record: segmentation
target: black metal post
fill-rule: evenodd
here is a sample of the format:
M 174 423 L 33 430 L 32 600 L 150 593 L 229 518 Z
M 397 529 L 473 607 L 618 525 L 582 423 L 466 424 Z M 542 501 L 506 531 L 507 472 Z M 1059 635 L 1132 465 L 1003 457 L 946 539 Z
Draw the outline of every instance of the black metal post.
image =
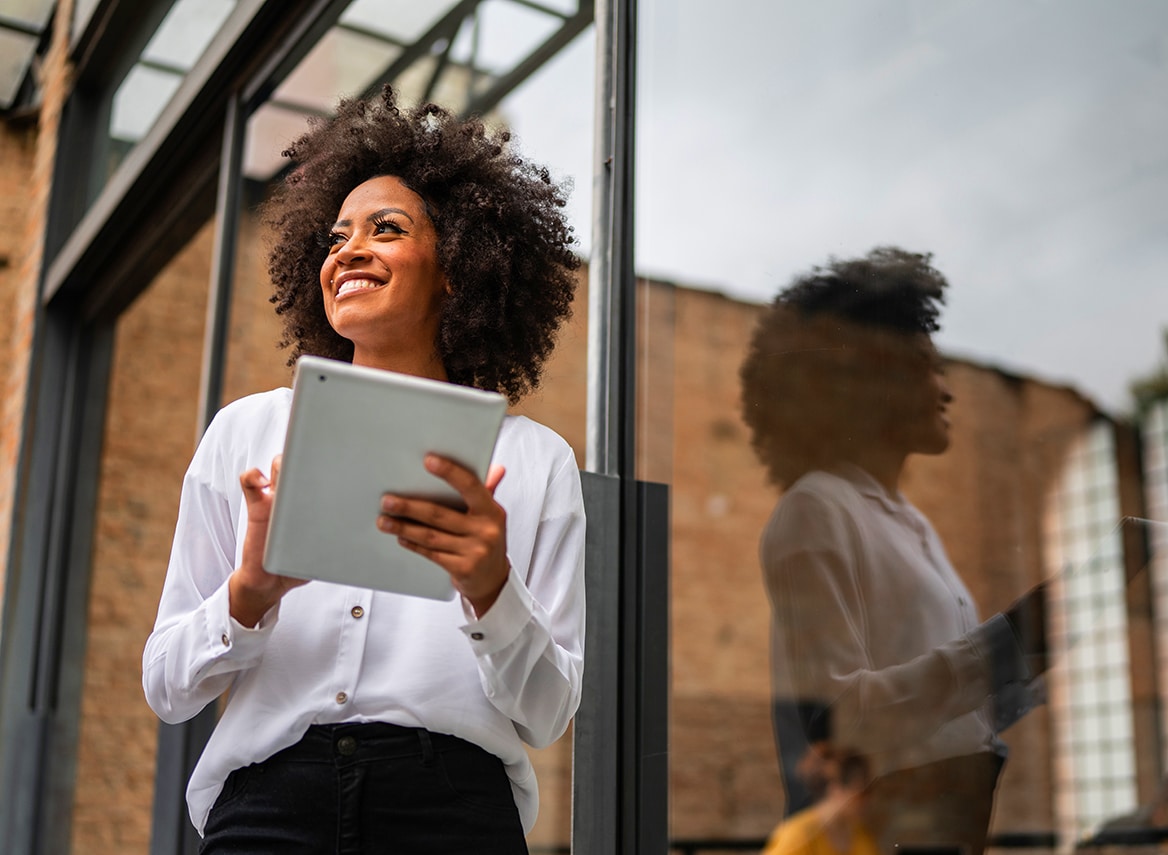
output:
M 573 852 L 611 852 L 620 855 L 664 855 L 668 850 L 668 573 L 669 516 L 667 488 L 636 481 L 636 299 L 634 261 L 634 160 L 636 0 L 600 0 L 594 9 L 597 32 L 593 246 L 590 273 L 587 460 L 585 491 L 589 515 L 588 568 L 588 629 L 584 699 L 577 717 L 574 759 Z

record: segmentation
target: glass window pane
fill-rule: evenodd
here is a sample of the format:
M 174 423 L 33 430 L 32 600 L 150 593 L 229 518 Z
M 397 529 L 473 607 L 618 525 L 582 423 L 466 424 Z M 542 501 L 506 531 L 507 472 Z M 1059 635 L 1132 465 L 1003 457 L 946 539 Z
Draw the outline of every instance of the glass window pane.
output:
M 54 5 L 53 0 L 3 0 L 0 4 L 0 15 L 10 20 L 38 29 L 45 29 Z
M 508 0 L 486 0 L 478 8 L 478 17 L 472 24 L 461 29 L 454 56 L 457 60 L 468 62 L 473 59 L 476 66 L 498 73 L 509 71 L 518 61 L 540 45 L 558 29 L 561 23 L 559 18 Z
M 361 94 L 402 52 L 402 48 L 383 39 L 333 27 L 317 44 L 275 92 L 275 100 L 301 108 L 327 112 L 332 110 L 339 96 L 353 96 Z
M 6 109 L 11 106 L 27 73 L 35 52 L 38 41 L 36 37 L 9 30 L 0 29 L 0 109 Z
M 139 65 L 133 68 L 115 94 L 109 133 L 112 139 L 129 142 L 137 142 L 147 133 L 181 84 L 181 75 Z
M 133 65 L 111 93 L 110 124 L 107 133 L 109 139 L 100 141 L 109 148 L 103 159 L 105 170 L 97 176 L 97 190 L 101 189 L 135 144 L 147 134 L 181 86 L 186 74 L 196 63 L 237 6 L 236 0 L 175 0 Z
M 1152 592 L 1125 578 L 1133 537 L 1115 532 L 1124 515 L 1137 513 L 1148 468 L 1126 451 L 1131 379 L 1162 372 L 1167 210 L 1155 202 L 1168 188 L 1165 32 L 1168 8 L 1150 1 L 1126 8 L 1123 21 L 1101 0 L 1073 4 L 933 2 L 723 4 L 716 16 L 692 0 L 645 0 L 638 5 L 636 264 L 644 298 L 639 310 L 641 394 L 658 402 L 639 411 L 639 470 L 671 484 L 672 563 L 671 836 L 759 847 L 790 810 L 815 803 L 824 746 L 869 757 L 884 817 L 922 817 L 932 808 L 927 786 L 903 797 L 920 768 L 971 781 L 942 761 L 986 753 L 996 734 L 1010 747 L 1006 776 L 976 797 L 994 802 L 994 833 L 1052 827 L 1069 841 L 1155 797 L 1145 783 L 1159 779 L 1163 698 L 1146 697 L 1160 681 L 1145 614 Z M 1003 611 L 1040 581 L 1061 573 L 1057 614 L 1048 610 L 1047 708 L 996 732 L 970 708 L 954 711 L 936 665 L 983 620 Z M 873 832 L 888 844 L 898 833 L 895 818 Z M 1133 728 L 1108 728 L 1114 710 L 1134 721 Z
M 143 52 L 141 61 L 168 65 L 187 71 L 192 67 L 236 6 L 236 0 L 178 0 L 167 15 Z
M 427 32 L 456 5 L 457 0 L 439 0 L 422 4 L 405 0 L 354 0 L 340 17 L 340 22 L 380 34 L 403 44 L 414 42 Z

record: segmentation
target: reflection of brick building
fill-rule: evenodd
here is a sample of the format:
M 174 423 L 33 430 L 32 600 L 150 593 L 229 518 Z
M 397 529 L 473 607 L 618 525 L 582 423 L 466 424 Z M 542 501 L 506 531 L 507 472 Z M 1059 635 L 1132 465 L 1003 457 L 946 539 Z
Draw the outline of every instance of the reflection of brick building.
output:
M 659 283 L 641 283 L 642 379 L 640 390 L 640 476 L 672 484 L 672 623 L 671 812 L 674 837 L 762 837 L 780 814 L 781 794 L 770 731 L 767 653 L 769 612 L 756 560 L 756 539 L 776 498 L 753 457 L 738 412 L 737 372 L 758 308 L 715 295 Z M 140 696 L 140 655 L 160 592 L 183 470 L 192 452 L 212 233 L 206 226 L 119 321 L 99 491 L 72 832 L 75 851 L 147 852 L 149 843 L 156 721 Z M 958 359 L 950 365 L 950 381 L 956 395 L 953 448 L 943 457 L 912 460 L 905 490 L 934 522 L 986 615 L 1052 571 L 1047 538 L 1051 497 L 1064 481 L 1072 451 L 1094 431 L 1110 435 L 1117 477 L 1110 482 L 1119 513 L 1141 513 L 1133 438 L 1075 392 Z M 3 370 L 6 387 L 0 494 L 0 533 L 8 530 L 25 351 L 31 326 L 30 280 L 19 238 L 39 228 L 24 208 L 1 208 L 0 325 L 11 352 Z M 271 347 L 279 329 L 266 298 L 259 242 L 245 225 L 235 291 L 225 398 L 288 382 L 284 355 Z M 1056 826 L 1055 780 L 1065 763 L 1055 756 L 1051 710 L 1044 707 L 1006 734 L 1014 752 L 999 794 L 996 831 L 1045 831 Z M 1149 799 L 1160 775 L 1160 726 L 1149 587 L 1139 578 L 1126 598 L 1135 782 L 1133 791 L 1140 801 Z M 582 455 L 584 440 L 585 300 L 564 336 L 542 390 L 522 410 L 558 429 Z M 536 842 L 567 840 L 570 748 L 566 739 L 538 756 L 544 800 Z M 34 168 L 26 130 L 0 132 L 5 182 L 24 187 Z
M 654 283 L 643 294 L 649 363 L 643 390 L 642 476 L 672 483 L 673 676 L 671 750 L 673 834 L 679 837 L 747 836 L 759 834 L 774 817 L 781 799 L 770 734 L 767 658 L 768 608 L 756 557 L 757 537 L 777 497 L 750 453 L 746 431 L 738 417 L 737 373 L 758 308 L 718 296 Z M 1018 595 L 1059 568 L 1049 545 L 1051 507 L 1076 477 L 1081 445 L 1100 435 L 1108 438 L 1110 480 L 1103 478 L 1092 492 L 1107 491 L 1111 509 L 1104 533 L 1124 515 L 1143 515 L 1132 431 L 1107 419 L 1077 392 L 963 360 L 951 360 L 947 379 L 955 395 L 952 447 L 943 457 L 912 457 L 902 486 L 911 499 L 932 519 L 985 616 L 1005 607 Z M 999 792 L 994 831 L 1080 830 L 1065 815 L 1056 826 L 1055 774 L 1072 762 L 1056 755 L 1051 719 L 1058 711 L 1045 707 L 1035 711 L 1004 735 L 1013 752 Z M 1150 635 L 1151 616 L 1147 573 L 1134 580 L 1125 602 L 1130 658 L 1130 792 L 1141 802 L 1152 798 L 1161 770 L 1156 750 L 1158 705 Z M 1080 764 L 1072 770 L 1079 786 L 1091 773 Z M 1062 810 L 1082 819 L 1085 805 L 1066 807 Z M 1062 661 L 1052 674 L 1056 682 L 1068 669 Z

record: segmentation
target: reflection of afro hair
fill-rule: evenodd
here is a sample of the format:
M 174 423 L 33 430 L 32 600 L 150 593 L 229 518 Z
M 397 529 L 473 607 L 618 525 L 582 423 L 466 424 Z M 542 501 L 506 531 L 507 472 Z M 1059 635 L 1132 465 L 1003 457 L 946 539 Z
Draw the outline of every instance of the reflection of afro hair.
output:
M 910 253 L 894 247 L 881 247 L 856 260 L 836 260 L 794 280 L 761 314 L 741 370 L 743 417 L 752 434 L 752 443 L 775 485 L 788 486 L 808 471 L 836 464 L 847 449 L 871 433 L 888 382 L 897 382 L 908 358 L 920 359 L 919 345 L 914 358 L 912 339 L 936 332 L 947 280 L 931 265 L 931 255 Z
M 423 198 L 436 230 L 438 262 L 453 290 L 444 303 L 436 347 L 451 382 L 501 392 L 514 402 L 538 385 L 544 362 L 551 353 L 559 326 L 570 314 L 579 260 L 570 248 L 574 238 L 564 216 L 565 197 L 546 171 L 508 151 L 509 133 L 488 131 L 479 120 L 459 120 L 435 104 L 400 110 L 388 85 L 379 99 L 341 101 L 334 118 L 318 121 L 283 153 L 297 164 L 264 210 L 264 219 L 275 235 L 268 261 L 277 313 L 285 319 L 282 346 L 293 346 L 291 361 L 306 353 L 351 361 L 354 347 L 330 328 L 324 310 L 318 274 L 328 251 L 324 241 L 346 196 L 358 185 L 376 176 L 394 175 Z

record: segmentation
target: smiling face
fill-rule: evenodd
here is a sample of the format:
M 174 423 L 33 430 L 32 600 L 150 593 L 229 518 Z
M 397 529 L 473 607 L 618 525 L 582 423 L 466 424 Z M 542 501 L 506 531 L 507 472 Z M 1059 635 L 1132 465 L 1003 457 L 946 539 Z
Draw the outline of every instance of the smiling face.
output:
M 940 454 L 948 449 L 950 442 L 950 426 L 949 409 L 953 396 L 944 372 L 943 360 L 928 336 L 920 334 L 905 340 L 889 359 L 887 376 L 882 389 L 888 403 L 889 433 L 902 452 L 931 455 Z
M 354 364 L 370 365 L 445 380 L 445 372 L 435 349 L 442 305 L 448 286 L 437 260 L 437 234 L 421 197 L 395 176 L 379 176 L 357 186 L 344 201 L 328 237 L 329 251 L 319 273 L 326 315 L 335 332 L 354 343 Z

